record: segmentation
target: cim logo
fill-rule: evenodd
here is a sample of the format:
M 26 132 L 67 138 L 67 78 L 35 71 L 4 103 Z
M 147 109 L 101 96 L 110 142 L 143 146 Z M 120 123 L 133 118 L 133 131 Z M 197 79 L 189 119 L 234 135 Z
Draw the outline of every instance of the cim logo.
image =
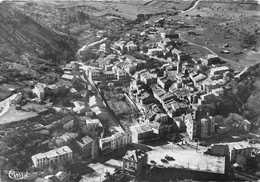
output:
M 28 178 L 29 173 L 28 172 L 24 173 L 26 172 L 20 172 L 14 171 L 12 168 L 8 173 L 8 177 L 14 180 L 21 180 L 26 178 L 27 176 Z

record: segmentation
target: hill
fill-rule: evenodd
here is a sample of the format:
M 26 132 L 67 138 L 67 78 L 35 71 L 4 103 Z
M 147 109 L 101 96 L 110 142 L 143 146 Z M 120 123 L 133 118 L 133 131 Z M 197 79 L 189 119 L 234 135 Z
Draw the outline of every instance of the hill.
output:
M 8 70 L 5 69 L 11 68 L 23 69 L 25 72 L 27 67 L 29 72 L 36 71 L 36 73 L 40 71 L 39 68 L 39 64 L 48 65 L 56 65 L 62 61 L 63 62 L 73 60 L 75 60 L 75 55 L 74 53 L 77 48 L 77 41 L 65 34 L 61 34 L 47 28 L 37 23 L 29 17 L 23 14 L 19 11 L 13 8 L 12 4 L 6 3 L 0 3 L 0 60 L 1 72 L 4 73 Z

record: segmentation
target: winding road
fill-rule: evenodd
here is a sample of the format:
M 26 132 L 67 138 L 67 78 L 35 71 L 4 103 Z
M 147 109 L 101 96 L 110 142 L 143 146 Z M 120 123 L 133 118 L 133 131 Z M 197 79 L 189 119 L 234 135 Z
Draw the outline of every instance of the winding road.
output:
M 234 65 L 245 67 L 245 65 L 241 63 L 232 61 L 220 56 L 210 49 L 208 47 L 204 46 L 191 42 L 187 40 L 180 36 L 182 35 L 179 33 L 179 37 L 182 41 L 186 41 L 187 42 L 191 45 L 192 45 L 203 48 L 207 50 L 212 54 L 217 56 L 223 60 L 229 63 L 232 63 Z M 181 12 L 180 14 L 186 13 L 193 10 L 194 9 L 195 9 L 201 0 L 197 0 L 190 8 Z
M 192 45 L 203 48 L 207 50 L 212 54 L 217 56 L 223 60 L 234 65 L 245 67 L 245 65 L 241 63 L 233 61 L 230 60 L 220 56 L 216 53 L 210 49 L 208 47 L 197 44 L 189 41 L 185 39 L 180 35 L 182 34 L 179 34 L 179 38 L 183 41 L 185 41 L 189 43 L 191 45 Z
M 184 13 L 188 12 L 192 10 L 197 7 L 198 3 L 202 0 L 197 0 L 193 5 L 193 6 L 186 10 L 183 10 L 181 13 L 181 14 Z

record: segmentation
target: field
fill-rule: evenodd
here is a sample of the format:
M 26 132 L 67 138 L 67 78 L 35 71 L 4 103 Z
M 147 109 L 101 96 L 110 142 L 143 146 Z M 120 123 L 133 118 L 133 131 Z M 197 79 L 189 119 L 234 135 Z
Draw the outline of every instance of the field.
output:
M 127 0 L 101 1 L 86 1 L 88 0 L 80 1 L 73 1 L 57 0 L 59 1 L 50 0 L 46 1 L 32 0 L 32 2 L 43 3 L 47 3 L 55 5 L 60 7 L 67 8 L 77 7 L 78 8 L 85 8 L 86 12 L 95 16 L 103 16 L 107 14 L 111 14 L 119 16 L 127 19 L 132 20 L 136 19 L 137 14 L 149 14 L 165 12 L 171 10 L 175 11 L 180 11 L 190 6 L 192 0 L 183 1 L 179 0 L 175 0 L 174 2 L 170 2 L 165 0 L 161 1 L 155 0 L 147 1 L 149 0 Z
M 153 1 L 147 4 L 147 6 L 151 6 L 155 8 L 159 8 L 172 9 L 181 11 L 182 10 L 188 8 L 191 4 L 192 1 L 191 0 L 185 1 L 178 0 L 173 2 L 163 0 L 163 1 L 156 0 L 154 1 Z
M 119 101 L 111 103 L 112 107 L 115 112 L 120 114 L 123 113 L 131 112 L 131 108 L 126 102 L 122 101 Z
M 1 117 L 0 118 L 0 125 L 2 124 L 6 124 L 14 122 L 18 122 L 19 121 L 28 119 L 38 116 L 38 114 L 34 112 L 29 112 L 19 111 L 13 108 L 11 108 Z
M 243 4 L 222 3 L 200 2 L 196 8 L 186 13 L 182 14 L 182 20 L 186 22 L 191 24 L 196 25 L 196 28 L 189 29 L 185 29 L 181 30 L 182 34 L 182 37 L 191 42 L 199 45 L 207 47 L 213 51 L 220 56 L 234 62 L 235 65 L 239 65 L 248 66 L 254 64 L 259 61 L 257 57 L 259 57 L 260 53 L 260 34 L 258 33 L 260 29 L 260 6 L 255 5 Z M 197 36 L 189 36 L 187 32 L 191 30 L 197 33 Z M 230 52 L 227 54 L 221 52 L 222 50 L 226 50 Z M 223 46 L 228 44 L 228 46 L 226 47 Z

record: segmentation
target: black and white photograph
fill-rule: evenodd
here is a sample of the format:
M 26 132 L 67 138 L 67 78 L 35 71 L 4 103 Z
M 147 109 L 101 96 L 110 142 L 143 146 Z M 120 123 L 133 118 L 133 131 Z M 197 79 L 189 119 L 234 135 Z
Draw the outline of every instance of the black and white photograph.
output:
M 260 181 L 260 0 L 0 0 L 0 182 L 168 182 L 207 181 Z

